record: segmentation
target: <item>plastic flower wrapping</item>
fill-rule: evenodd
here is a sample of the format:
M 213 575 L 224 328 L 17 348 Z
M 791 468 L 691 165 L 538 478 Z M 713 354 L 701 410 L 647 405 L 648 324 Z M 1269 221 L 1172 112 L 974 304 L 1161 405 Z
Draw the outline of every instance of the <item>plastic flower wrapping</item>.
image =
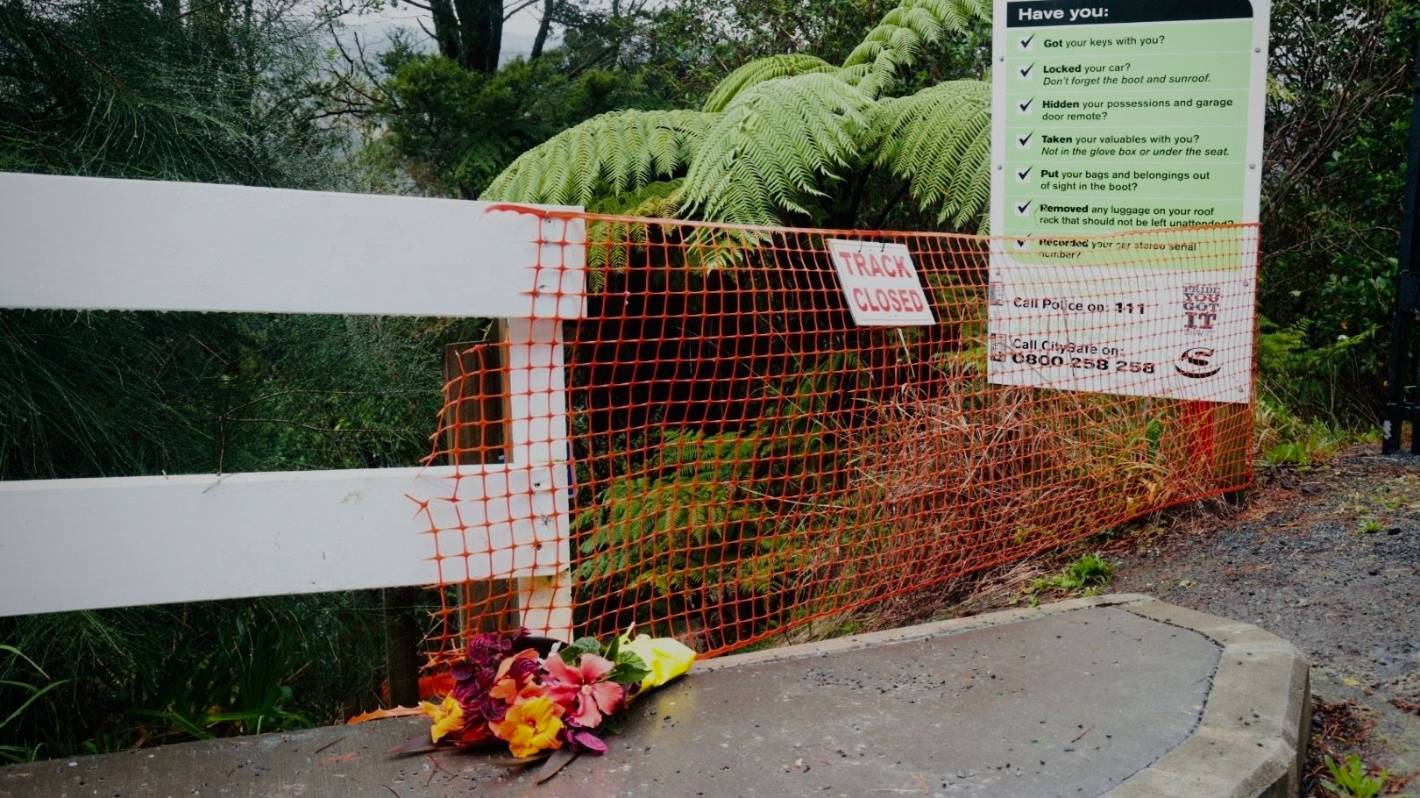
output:
M 504 744 L 516 759 L 536 758 L 553 751 L 599 755 L 607 752 L 605 737 L 616 730 L 618 720 L 634 697 L 687 673 L 696 657 L 693 650 L 673 639 L 623 635 L 604 644 L 588 636 L 565 645 L 530 637 L 524 629 L 516 635 L 478 634 L 469 640 L 463 659 L 454 664 L 441 686 L 447 693 L 419 707 L 430 720 L 430 742 L 464 748 Z

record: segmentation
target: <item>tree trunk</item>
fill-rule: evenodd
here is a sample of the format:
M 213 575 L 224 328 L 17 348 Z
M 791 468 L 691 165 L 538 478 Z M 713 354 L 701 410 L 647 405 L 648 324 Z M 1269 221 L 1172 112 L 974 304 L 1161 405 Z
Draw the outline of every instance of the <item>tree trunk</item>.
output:
M 434 26 L 434 32 L 436 41 L 440 54 L 459 63 L 463 62 L 459 27 L 457 18 L 450 0 L 431 0 L 430 4 Z
M 455 61 L 465 69 L 486 73 L 496 72 L 499 62 L 503 20 L 502 0 L 429 0 L 434 24 L 434 34 L 440 54 Z
M 161 0 L 160 5 L 163 19 L 170 24 L 175 24 L 180 21 L 182 14 L 181 4 L 180 0 Z
M 463 50 L 462 66 L 470 70 L 487 73 L 497 71 L 501 44 L 503 13 L 501 0 L 454 0 L 457 13 Z
M 541 57 L 550 29 L 551 20 L 553 15 L 556 0 L 544 0 L 542 17 L 532 47 L 529 60 L 535 60 Z

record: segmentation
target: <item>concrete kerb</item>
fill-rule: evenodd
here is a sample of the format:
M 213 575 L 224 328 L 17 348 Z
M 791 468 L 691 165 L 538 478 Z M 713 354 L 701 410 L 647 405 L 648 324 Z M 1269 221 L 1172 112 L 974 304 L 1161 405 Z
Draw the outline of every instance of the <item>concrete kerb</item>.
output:
M 1117 607 L 1137 615 L 1201 634 L 1221 646 L 1222 652 L 1199 726 L 1188 740 L 1110 792 L 1110 798 L 1164 798 L 1205 795 L 1234 798 L 1292 798 L 1300 793 L 1311 719 L 1308 663 L 1294 645 L 1257 627 L 1190 610 L 1136 594 L 1111 595 Z
M 1200 634 L 1223 649 L 1199 725 L 1189 739 L 1108 793 L 1109 798 L 1281 798 L 1299 795 L 1310 724 L 1309 664 L 1293 644 L 1258 627 L 1161 602 L 1144 594 L 1112 594 L 1071 600 L 1030 608 L 1020 608 L 823 641 L 728 656 L 697 664 L 697 670 L 709 671 L 751 664 L 816 657 L 1101 607 L 1115 607 L 1137 616 Z

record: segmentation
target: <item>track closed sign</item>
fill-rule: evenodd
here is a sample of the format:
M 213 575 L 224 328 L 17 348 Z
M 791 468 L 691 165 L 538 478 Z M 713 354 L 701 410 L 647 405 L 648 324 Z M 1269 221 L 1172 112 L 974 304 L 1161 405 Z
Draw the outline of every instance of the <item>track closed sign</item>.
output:
M 829 239 L 827 245 L 854 321 L 861 326 L 930 326 L 936 323 L 907 247 L 899 244 Z

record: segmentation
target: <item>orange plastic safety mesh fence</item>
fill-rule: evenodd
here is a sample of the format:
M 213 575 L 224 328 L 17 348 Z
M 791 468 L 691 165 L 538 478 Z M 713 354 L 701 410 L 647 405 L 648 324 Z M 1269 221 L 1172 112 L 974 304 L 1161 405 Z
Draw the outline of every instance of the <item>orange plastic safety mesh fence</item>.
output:
M 477 516 L 424 514 L 437 548 L 442 603 L 430 640 L 434 662 L 456 651 L 463 631 L 529 625 L 535 633 L 604 635 L 629 628 L 680 638 L 704 654 L 719 654 L 826 619 L 807 633 L 826 631 L 848 613 L 900 595 L 938 593 L 949 580 L 1067 544 L 1166 506 L 1240 489 L 1251 481 L 1252 408 L 1233 392 L 1184 400 L 1081 390 L 1102 371 L 1122 393 L 1168 393 L 1180 354 L 1168 331 L 1142 326 L 1135 310 L 1097 303 L 1062 309 L 1100 350 L 1035 352 L 988 338 L 988 313 L 1004 284 L 1012 297 L 1062 299 L 1047 282 L 1067 268 L 1078 296 L 1139 296 L 1139 314 L 1169 315 L 1169 303 L 1206 299 L 1157 290 L 1201 275 L 1192 288 L 1222 299 L 1252 296 L 1258 233 L 1254 226 L 1229 226 L 1063 240 L 1006 240 L 961 235 L 725 227 L 588 215 L 555 216 L 544 225 L 559 246 L 541 246 L 542 269 L 565 270 L 581 224 L 587 229 L 584 320 L 510 322 L 500 341 L 465 351 L 452 375 L 432 462 L 459 463 L 454 491 L 431 502 L 478 505 Z M 935 325 L 897 328 L 855 325 L 829 253 L 830 241 L 905 244 L 931 303 Z M 1249 320 L 1200 340 L 1216 360 L 1250 355 L 1254 331 Z M 988 361 L 1028 366 L 1042 365 L 1036 386 L 988 383 Z M 1031 270 L 1029 253 L 1048 254 L 1074 265 Z M 1121 335 L 1128 339 L 1128 360 L 1108 355 Z M 481 494 L 457 495 L 476 476 Z

